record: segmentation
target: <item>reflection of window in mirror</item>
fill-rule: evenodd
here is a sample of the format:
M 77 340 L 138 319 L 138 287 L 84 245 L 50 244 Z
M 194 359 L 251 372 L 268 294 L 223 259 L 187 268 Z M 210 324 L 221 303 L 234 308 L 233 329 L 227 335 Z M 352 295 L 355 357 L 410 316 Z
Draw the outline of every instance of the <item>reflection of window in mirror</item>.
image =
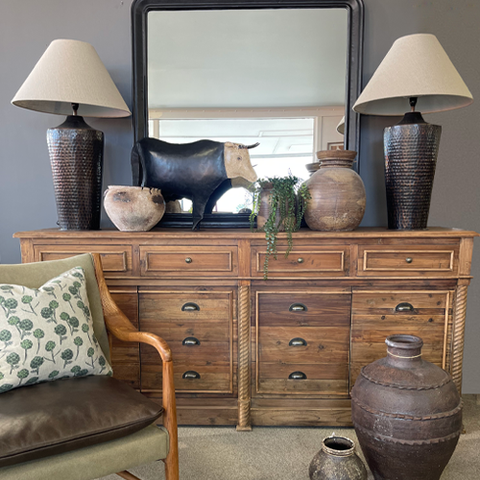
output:
M 345 80 L 347 59 L 348 15 L 345 8 L 326 9 L 281 9 L 190 11 L 152 11 L 148 13 L 148 61 L 147 74 L 149 119 L 148 135 L 173 143 L 186 143 L 204 139 L 250 144 L 260 142 L 260 146 L 249 152 L 258 177 L 287 175 L 289 171 L 300 178 L 307 179 L 309 174 L 304 165 L 315 160 L 315 151 L 327 149 L 327 144 L 342 142 L 343 138 L 336 131 L 336 126 L 345 113 Z M 234 212 L 248 205 L 250 195 L 243 188 L 232 188 L 217 202 L 217 211 Z M 188 211 L 189 205 L 184 200 L 182 208 Z
M 260 146 L 250 150 L 251 161 L 259 178 L 288 175 L 290 173 L 305 181 L 308 177 L 307 164 L 315 161 L 315 151 L 327 149 L 329 144 L 343 142 L 343 137 L 336 131 L 336 126 L 342 117 L 344 111 L 343 107 L 296 109 L 271 109 L 267 112 L 261 109 L 235 110 L 224 109 L 208 110 L 150 110 L 149 135 L 171 143 L 188 143 L 206 138 L 222 142 L 229 141 L 244 144 L 253 144 L 258 142 Z M 232 188 L 217 203 L 215 211 L 236 213 L 243 208 L 251 208 L 252 204 L 251 195 L 245 188 Z M 191 206 L 191 201 L 182 200 L 182 211 L 188 211 Z

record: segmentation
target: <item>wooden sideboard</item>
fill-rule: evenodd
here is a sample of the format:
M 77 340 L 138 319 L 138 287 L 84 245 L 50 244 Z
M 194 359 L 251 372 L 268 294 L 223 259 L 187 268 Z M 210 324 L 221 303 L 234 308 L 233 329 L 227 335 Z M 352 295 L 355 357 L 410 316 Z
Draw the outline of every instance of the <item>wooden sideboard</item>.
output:
M 106 278 L 113 297 L 140 330 L 153 331 L 167 340 L 173 352 L 179 424 L 208 425 L 237 425 L 238 430 L 248 430 L 253 425 L 351 425 L 349 393 L 362 366 L 386 355 L 385 338 L 392 333 L 414 333 L 424 340 L 423 357 L 451 373 L 457 386 L 461 387 L 467 291 L 475 232 L 438 228 L 416 231 L 393 231 L 377 228 L 365 228 L 345 233 L 331 233 L 302 230 L 294 235 L 294 249 L 286 260 L 282 254 L 287 246 L 285 234 L 279 234 L 277 260 L 270 260 L 268 281 L 262 278 L 266 243 L 263 234 L 244 230 L 207 230 L 194 232 L 181 229 L 162 229 L 146 232 L 40 230 L 14 234 L 20 239 L 23 262 L 51 260 L 89 251 L 101 253 Z M 141 348 L 117 344 L 113 361 L 115 376 L 128 382 L 152 398 L 160 400 L 161 374 L 154 351 L 147 346 Z

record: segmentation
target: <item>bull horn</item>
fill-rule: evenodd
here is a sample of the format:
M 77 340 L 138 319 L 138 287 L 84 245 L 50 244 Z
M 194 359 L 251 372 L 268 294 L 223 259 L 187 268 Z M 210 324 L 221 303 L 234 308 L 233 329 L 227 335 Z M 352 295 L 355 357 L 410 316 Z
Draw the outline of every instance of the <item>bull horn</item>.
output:
M 250 145 L 239 145 L 239 148 L 248 149 L 254 148 L 258 146 L 260 144 L 258 141 L 257 143 Z

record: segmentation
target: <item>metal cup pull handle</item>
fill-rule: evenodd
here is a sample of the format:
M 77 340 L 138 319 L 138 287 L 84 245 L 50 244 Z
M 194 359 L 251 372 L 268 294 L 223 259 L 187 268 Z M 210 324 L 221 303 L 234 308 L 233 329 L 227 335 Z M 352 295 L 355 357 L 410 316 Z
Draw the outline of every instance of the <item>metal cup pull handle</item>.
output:
M 183 379 L 199 379 L 201 378 L 199 373 L 195 371 L 186 371 L 182 376 Z
M 294 371 L 296 372 L 292 372 L 289 376 L 288 379 L 295 380 L 303 380 L 307 379 L 307 378 L 306 374 L 300 371 Z
M 304 312 L 308 310 L 307 306 L 301 303 L 295 303 L 291 305 L 290 304 L 289 311 L 294 312 Z
M 200 309 L 199 305 L 193 302 L 188 302 L 184 304 L 181 309 L 183 311 L 200 311 Z
M 182 345 L 189 346 L 200 345 L 200 341 L 195 337 L 187 337 L 182 341 Z
M 395 308 L 395 311 L 398 312 L 413 312 L 414 310 L 414 309 L 413 305 L 407 302 L 401 302 L 403 303 L 399 303 Z
M 296 347 L 297 346 L 307 346 L 307 342 L 304 339 L 297 337 L 290 340 L 289 345 L 290 346 Z

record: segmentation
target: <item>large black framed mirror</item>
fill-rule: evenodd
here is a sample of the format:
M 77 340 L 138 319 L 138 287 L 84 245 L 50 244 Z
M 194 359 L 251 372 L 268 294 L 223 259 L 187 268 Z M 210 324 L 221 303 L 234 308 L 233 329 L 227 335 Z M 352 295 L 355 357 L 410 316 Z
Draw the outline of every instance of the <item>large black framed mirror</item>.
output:
M 262 135 L 261 146 L 250 154 L 259 177 L 284 175 L 286 169 L 301 178 L 309 178 L 304 164 L 314 161 L 314 151 L 337 147 L 359 151 L 359 117 L 351 108 L 361 90 L 363 32 L 363 0 L 135 0 L 132 5 L 133 91 L 133 116 L 135 141 L 149 136 L 175 143 L 185 143 L 202 138 L 255 143 L 255 135 Z M 236 197 L 226 200 L 218 212 L 205 216 L 200 227 L 249 227 L 248 214 L 238 213 L 228 205 L 243 205 Z M 191 213 L 165 214 L 160 226 L 192 226 Z M 344 115 L 344 136 L 340 136 L 335 127 Z M 360 162 L 358 157 L 355 169 L 359 170 Z M 296 172 L 304 169 L 304 176 Z

